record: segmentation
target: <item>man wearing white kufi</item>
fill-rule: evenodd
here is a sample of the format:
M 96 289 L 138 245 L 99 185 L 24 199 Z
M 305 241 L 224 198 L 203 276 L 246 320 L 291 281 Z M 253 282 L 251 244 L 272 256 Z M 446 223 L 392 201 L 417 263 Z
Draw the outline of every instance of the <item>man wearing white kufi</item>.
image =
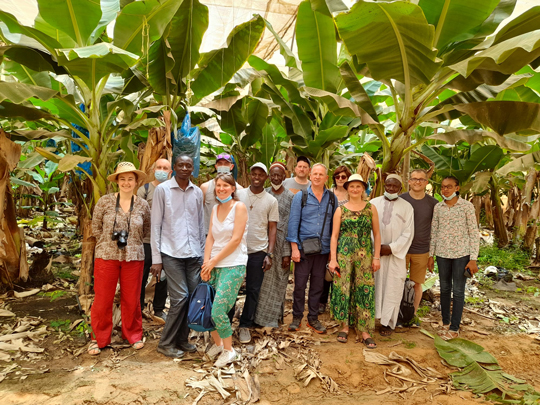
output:
M 414 235 L 414 212 L 411 204 L 398 196 L 402 188 L 402 178 L 395 174 L 389 174 L 384 183 L 385 190 L 384 195 L 370 201 L 379 213 L 379 221 L 381 237 L 381 247 L 380 270 L 375 273 L 375 291 L 376 311 L 375 318 L 380 319 L 381 325 L 380 335 L 389 336 L 393 331 L 396 325 L 407 272 L 406 265 L 406 256 Z

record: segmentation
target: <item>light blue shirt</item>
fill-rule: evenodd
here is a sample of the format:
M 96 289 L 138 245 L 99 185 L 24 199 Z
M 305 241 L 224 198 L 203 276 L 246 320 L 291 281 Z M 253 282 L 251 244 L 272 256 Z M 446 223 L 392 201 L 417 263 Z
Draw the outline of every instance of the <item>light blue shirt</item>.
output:
M 204 252 L 205 240 L 203 201 L 203 192 L 190 181 L 185 191 L 179 185 L 174 177 L 157 186 L 154 192 L 151 216 L 151 234 L 152 264 L 162 264 L 161 253 L 176 258 L 185 258 L 202 257 Z
M 321 242 L 321 254 L 326 254 L 330 252 L 330 241 L 332 230 L 333 215 L 338 205 L 337 196 L 325 188 L 320 203 L 313 193 L 310 185 L 307 190 L 307 199 L 306 204 L 302 209 L 302 191 L 295 194 L 290 210 L 287 241 L 297 243 L 300 250 L 302 250 L 301 242 L 307 239 L 314 238 L 319 238 Z M 321 234 L 326 211 L 327 212 L 324 230 L 324 234 Z M 330 198 L 334 198 L 334 202 L 333 209 L 330 202 Z M 300 233 L 298 228 L 301 219 Z

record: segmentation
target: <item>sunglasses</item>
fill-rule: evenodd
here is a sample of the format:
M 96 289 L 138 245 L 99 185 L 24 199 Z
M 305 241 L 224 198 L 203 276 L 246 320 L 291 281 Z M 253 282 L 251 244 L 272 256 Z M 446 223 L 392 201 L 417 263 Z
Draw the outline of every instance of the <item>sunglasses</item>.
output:
M 344 174 L 342 175 L 337 175 L 333 177 L 337 180 L 346 180 L 349 178 Z
M 231 155 L 227 154 L 220 154 L 216 156 L 216 160 L 218 160 L 223 159 L 228 161 L 232 161 Z

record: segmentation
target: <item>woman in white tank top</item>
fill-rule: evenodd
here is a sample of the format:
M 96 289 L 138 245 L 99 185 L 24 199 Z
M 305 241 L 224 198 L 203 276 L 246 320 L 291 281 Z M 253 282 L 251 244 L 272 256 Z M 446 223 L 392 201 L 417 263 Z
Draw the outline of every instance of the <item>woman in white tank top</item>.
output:
M 216 292 L 212 309 L 212 317 L 216 327 L 211 333 L 215 345 L 206 353 L 212 358 L 221 353 L 215 364 L 216 367 L 223 367 L 237 359 L 237 354 L 232 345 L 232 328 L 228 317 L 228 313 L 234 305 L 241 285 L 245 275 L 247 260 L 247 222 L 248 216 L 246 206 L 235 197 L 236 184 L 232 175 L 228 174 L 217 174 L 215 181 L 215 194 L 219 204 L 213 208 L 205 249 L 204 262 L 202 266 L 201 275 L 202 281 L 208 281 L 215 288 Z

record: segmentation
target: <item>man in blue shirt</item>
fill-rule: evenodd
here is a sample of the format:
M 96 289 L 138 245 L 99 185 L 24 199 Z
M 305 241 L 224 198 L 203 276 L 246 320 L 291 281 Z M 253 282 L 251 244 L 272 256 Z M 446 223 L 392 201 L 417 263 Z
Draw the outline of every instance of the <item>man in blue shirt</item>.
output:
M 323 290 L 323 285 L 330 247 L 330 242 L 332 230 L 332 217 L 338 205 L 336 196 L 324 186 L 328 178 L 328 170 L 322 163 L 316 163 L 312 168 L 310 177 L 311 185 L 307 190 L 307 196 L 304 207 L 302 202 L 303 192 L 297 193 L 292 202 L 288 226 L 288 234 L 287 241 L 291 242 L 292 253 L 291 257 L 295 264 L 294 278 L 295 284 L 293 296 L 293 320 L 289 327 L 289 331 L 295 331 L 299 329 L 303 316 L 305 304 L 305 290 L 309 279 L 310 285 L 308 304 L 308 326 L 318 333 L 325 333 L 326 329 L 318 319 L 319 300 Z M 314 239 L 318 239 L 320 243 L 320 251 L 307 255 L 304 248 Z
M 170 308 L 157 350 L 166 356 L 178 358 L 183 356 L 184 352 L 196 352 L 196 347 L 188 342 L 189 331 L 187 322 L 188 298 L 200 281 L 200 274 L 205 244 L 205 235 L 202 191 L 189 180 L 194 168 L 193 161 L 189 156 L 181 155 L 174 160 L 175 177 L 158 185 L 154 192 L 152 208 L 151 224 L 152 272 L 158 279 L 162 269 L 167 277 L 170 302 Z

